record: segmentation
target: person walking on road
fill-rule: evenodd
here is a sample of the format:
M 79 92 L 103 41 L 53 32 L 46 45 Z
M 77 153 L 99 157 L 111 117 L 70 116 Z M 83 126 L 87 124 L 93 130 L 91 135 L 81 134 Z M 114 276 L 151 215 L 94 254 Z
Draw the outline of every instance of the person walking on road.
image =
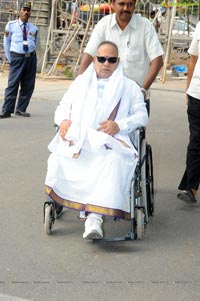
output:
M 11 117 L 11 114 L 15 111 L 15 115 L 26 117 L 30 117 L 30 114 L 26 112 L 31 97 L 34 90 L 36 73 L 37 63 L 36 50 L 37 40 L 37 36 L 38 30 L 32 23 L 28 22 L 31 12 L 31 2 L 24 2 L 21 7 L 19 13 L 19 17 L 17 20 L 11 21 L 7 23 L 4 35 L 4 47 L 7 59 L 10 63 L 10 66 L 8 82 L 8 86 L 5 90 L 5 96 L 1 114 L 0 113 L 0 118 L 6 118 Z M 18 100 L 17 105 L 15 110 L 15 108 L 19 86 L 20 88 Z
M 124 74 L 129 78 L 135 81 L 139 84 L 144 95 L 145 100 L 149 101 L 149 89 L 163 64 L 163 60 L 162 56 L 164 52 L 158 38 L 157 34 L 153 25 L 149 20 L 137 14 L 134 14 L 136 0 L 113 0 L 112 4 L 115 13 L 104 17 L 98 22 L 93 31 L 90 39 L 85 49 L 78 73 L 81 74 L 88 66 L 92 61 L 97 49 L 98 45 L 105 40 L 112 41 L 118 45 L 120 61 L 123 67 Z
M 186 167 L 184 174 L 180 183 L 178 187 L 179 190 L 182 190 L 177 196 L 179 199 L 188 203 L 197 203 L 197 191 L 199 187 L 200 179 L 200 55 L 199 57 L 200 51 L 200 22 L 198 22 L 196 28 L 195 33 L 188 52 L 190 56 L 188 64 L 187 91 L 187 102 L 188 106 L 187 110 L 190 134 L 188 148 L 187 146 Z

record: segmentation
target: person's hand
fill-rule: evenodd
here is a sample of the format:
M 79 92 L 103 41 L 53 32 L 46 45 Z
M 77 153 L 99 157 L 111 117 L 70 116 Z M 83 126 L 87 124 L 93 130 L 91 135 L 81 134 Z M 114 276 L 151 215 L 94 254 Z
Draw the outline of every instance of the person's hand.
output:
M 64 141 L 65 139 L 66 141 L 65 136 L 72 122 L 70 121 L 72 120 L 65 119 L 67 120 L 63 120 L 60 125 L 59 131 L 60 135 Z
M 189 99 L 187 93 L 186 96 L 186 105 L 188 105 Z
M 119 132 L 120 130 L 119 126 L 118 125 L 115 121 L 109 120 L 108 121 L 104 121 L 100 123 L 100 127 L 96 129 L 98 130 L 96 131 L 101 131 L 109 135 L 113 136 Z

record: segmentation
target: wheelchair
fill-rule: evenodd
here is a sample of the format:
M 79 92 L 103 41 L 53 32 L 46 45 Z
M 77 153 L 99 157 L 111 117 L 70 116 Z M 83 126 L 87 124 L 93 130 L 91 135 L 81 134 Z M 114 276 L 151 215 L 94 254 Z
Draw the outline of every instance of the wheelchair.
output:
M 131 142 L 137 150 L 139 156 L 134 175 L 131 181 L 130 190 L 130 222 L 130 229 L 125 236 L 115 237 L 106 237 L 100 240 L 94 240 L 92 241 L 101 242 L 124 241 L 131 240 L 142 239 L 144 235 L 146 225 L 148 224 L 150 218 L 154 213 L 154 189 L 153 166 L 153 161 L 152 150 L 151 145 L 147 143 L 146 138 L 146 133 L 145 128 L 141 127 L 134 131 L 129 134 Z M 55 202 L 49 195 L 46 202 L 44 202 L 43 211 L 43 217 L 44 227 L 45 233 L 49 235 L 52 231 L 52 227 L 56 220 L 62 213 L 63 207 Z
M 131 182 L 131 196 L 130 201 L 131 223 L 131 229 L 128 235 L 125 239 L 142 239 L 144 235 L 145 226 L 149 223 L 149 219 L 154 213 L 154 188 L 153 165 L 153 158 L 151 145 L 147 143 L 146 138 L 146 133 L 145 128 L 139 128 L 139 129 L 131 133 L 130 136 L 131 141 L 136 148 L 139 155 L 139 159 L 136 167 L 134 176 Z M 136 139 L 137 143 L 134 143 Z

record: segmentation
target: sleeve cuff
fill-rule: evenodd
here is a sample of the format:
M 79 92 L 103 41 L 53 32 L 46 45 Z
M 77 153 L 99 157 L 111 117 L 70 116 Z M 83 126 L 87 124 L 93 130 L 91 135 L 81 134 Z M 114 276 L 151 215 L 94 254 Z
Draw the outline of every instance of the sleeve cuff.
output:
M 124 131 L 122 132 L 127 132 L 128 133 L 132 131 L 132 129 L 128 127 L 128 125 L 126 121 L 124 120 L 117 120 L 119 121 L 115 121 L 118 125 L 120 129 L 120 132 Z

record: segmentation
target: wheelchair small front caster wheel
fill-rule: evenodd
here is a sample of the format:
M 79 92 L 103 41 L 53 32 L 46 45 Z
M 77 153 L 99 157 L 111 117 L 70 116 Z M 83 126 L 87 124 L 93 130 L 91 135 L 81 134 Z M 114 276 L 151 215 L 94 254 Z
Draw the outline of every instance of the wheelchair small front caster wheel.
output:
M 54 216 L 53 209 L 54 211 L 53 205 L 46 205 L 45 208 L 44 225 L 44 229 L 46 234 L 49 235 L 51 233 L 52 225 L 54 222 Z

